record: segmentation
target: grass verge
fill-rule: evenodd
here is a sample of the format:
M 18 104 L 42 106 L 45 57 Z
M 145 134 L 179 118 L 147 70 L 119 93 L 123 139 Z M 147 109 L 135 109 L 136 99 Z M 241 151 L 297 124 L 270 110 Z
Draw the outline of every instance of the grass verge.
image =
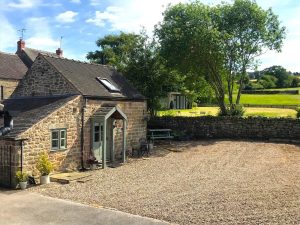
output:
M 209 115 L 214 116 L 216 116 L 220 108 L 216 107 L 196 107 L 192 109 L 170 110 L 159 111 L 157 116 L 181 116 L 188 117 L 205 116 Z M 259 116 L 270 117 L 274 118 L 279 117 L 296 118 L 296 110 L 291 109 L 271 108 L 253 108 L 247 107 L 246 110 L 244 117 L 255 116 Z

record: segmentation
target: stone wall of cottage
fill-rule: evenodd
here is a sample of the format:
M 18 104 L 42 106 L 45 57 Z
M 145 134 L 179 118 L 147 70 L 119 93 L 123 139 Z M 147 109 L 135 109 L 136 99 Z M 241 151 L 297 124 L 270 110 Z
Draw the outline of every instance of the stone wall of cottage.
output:
M 17 186 L 17 182 L 15 176 L 16 172 L 21 168 L 21 142 L 19 141 L 6 140 L 2 139 L 1 141 L 0 139 L 0 186 L 9 187 L 15 188 Z
M 62 76 L 40 55 L 35 61 L 28 73 L 24 77 L 21 81 L 20 84 L 13 93 L 12 97 L 41 96 L 63 95 L 70 94 L 78 94 L 78 91 Z
M 257 117 L 247 118 L 225 117 L 220 117 L 205 116 L 201 117 L 160 117 L 152 118 L 148 123 L 148 128 L 168 128 L 178 133 L 184 133 L 194 139 L 203 138 L 221 138 L 244 139 L 282 139 L 299 140 L 300 136 L 300 119 L 276 118 L 267 118 Z
M 35 167 L 38 158 L 41 152 L 46 151 L 48 152 L 51 160 L 55 165 L 57 171 L 67 171 L 81 169 L 81 124 L 83 100 L 82 96 L 79 96 L 74 99 L 33 126 L 23 133 L 19 138 L 25 138 L 23 149 L 23 166 L 25 170 L 32 174 L 38 174 Z M 104 104 L 116 104 L 127 115 L 128 119 L 126 135 L 127 150 L 131 150 L 132 147 L 137 147 L 139 144 L 139 138 L 146 138 L 146 129 L 147 123 L 145 119 L 146 107 L 146 102 L 142 102 L 118 101 L 119 102 L 111 101 L 88 100 L 85 112 L 84 129 L 84 163 L 86 167 L 86 162 L 91 153 L 92 144 L 91 141 L 91 118 L 96 111 Z M 51 130 L 63 128 L 67 130 L 67 148 L 63 150 L 51 151 Z M 123 141 L 122 132 L 122 122 L 121 120 L 117 122 L 117 128 L 115 128 L 115 159 L 121 158 L 122 145 Z
M 19 82 L 18 80 L 8 79 L 0 79 L 0 88 L 2 85 L 3 89 L 3 95 L 4 96 L 0 96 L 1 97 L 3 98 L 0 100 L 9 98 L 16 88 Z M 1 95 L 1 92 L 0 94 Z
M 54 163 L 56 171 L 75 170 L 80 167 L 81 151 L 80 145 L 81 117 L 81 111 L 80 111 L 82 103 L 81 96 L 78 96 L 42 120 L 38 122 L 22 134 L 20 138 L 28 139 L 24 143 L 23 152 L 24 164 L 23 162 L 24 169 L 33 174 L 38 174 L 35 167 L 38 158 L 41 152 L 46 151 L 48 152 L 51 160 Z M 51 129 L 67 129 L 67 148 L 62 150 L 51 150 Z
M 126 115 L 128 119 L 127 123 L 126 136 L 126 149 L 128 154 L 132 154 L 131 153 L 132 148 L 137 148 L 139 145 L 139 140 L 146 137 L 147 121 L 145 120 L 147 108 L 146 101 L 139 102 L 125 101 L 108 101 L 92 100 L 88 100 L 87 105 L 85 116 L 85 127 L 84 138 L 86 158 L 91 152 L 92 145 L 91 140 L 91 118 L 94 113 L 104 104 L 113 104 L 119 107 Z M 114 130 L 115 158 L 120 159 L 121 158 L 122 146 L 123 142 L 122 129 L 123 125 L 122 120 L 117 120 L 116 127 Z

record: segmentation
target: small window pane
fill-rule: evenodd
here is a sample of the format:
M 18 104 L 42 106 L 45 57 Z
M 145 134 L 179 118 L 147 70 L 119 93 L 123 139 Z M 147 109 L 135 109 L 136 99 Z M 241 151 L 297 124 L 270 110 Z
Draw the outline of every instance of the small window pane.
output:
M 58 135 L 59 137 L 58 132 L 59 131 L 53 131 L 52 134 L 52 139 L 58 139 Z
M 94 128 L 94 142 L 99 142 L 100 138 L 99 136 L 100 134 L 100 124 L 99 123 L 95 123 Z
M 61 139 L 61 146 L 59 147 L 64 148 L 65 148 L 65 139 Z
M 58 149 L 58 140 L 52 140 L 52 149 Z
M 65 130 L 61 130 L 61 134 L 60 138 L 65 138 L 66 134 L 66 131 Z
M 100 133 L 94 133 L 94 142 L 99 142 L 100 139 L 99 134 Z

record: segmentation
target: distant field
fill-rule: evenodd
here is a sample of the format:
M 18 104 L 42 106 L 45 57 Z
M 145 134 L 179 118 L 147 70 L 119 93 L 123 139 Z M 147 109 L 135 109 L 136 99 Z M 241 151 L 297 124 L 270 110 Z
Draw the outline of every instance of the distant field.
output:
M 204 116 L 210 115 L 214 116 L 217 115 L 219 108 L 217 107 L 197 107 L 192 109 L 176 110 L 170 110 L 160 111 L 158 112 L 158 116 L 189 116 L 187 117 Z M 296 111 L 292 109 L 267 108 L 246 108 L 245 117 L 251 116 L 255 116 L 276 117 L 285 117 L 296 118 Z
M 241 97 L 241 104 L 246 104 L 265 105 L 300 105 L 300 95 L 293 95 L 273 94 L 267 95 L 253 94 L 242 94 Z

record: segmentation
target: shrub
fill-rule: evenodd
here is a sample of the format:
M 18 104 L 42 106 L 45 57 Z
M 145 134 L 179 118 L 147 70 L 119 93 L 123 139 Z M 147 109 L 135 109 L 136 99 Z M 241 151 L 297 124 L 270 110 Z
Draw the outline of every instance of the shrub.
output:
M 16 176 L 17 182 L 26 182 L 28 179 L 28 174 L 26 172 L 18 171 L 17 170 Z
M 241 105 L 234 105 L 234 107 L 230 108 L 229 111 L 230 116 L 242 117 L 244 115 L 245 111 L 244 107 Z
M 242 117 L 244 115 L 245 111 L 244 107 L 241 105 L 233 105 L 232 107 L 228 107 L 227 110 L 227 114 L 223 115 L 225 114 L 222 114 L 221 110 L 219 110 L 218 115 L 219 116 L 227 116 Z
M 299 106 L 296 110 L 297 112 L 296 117 L 299 118 L 300 118 L 300 108 Z
M 45 152 L 43 153 L 39 156 L 39 157 L 36 167 L 42 176 L 48 175 L 53 171 L 54 167 L 52 163 L 50 162 L 48 154 Z

